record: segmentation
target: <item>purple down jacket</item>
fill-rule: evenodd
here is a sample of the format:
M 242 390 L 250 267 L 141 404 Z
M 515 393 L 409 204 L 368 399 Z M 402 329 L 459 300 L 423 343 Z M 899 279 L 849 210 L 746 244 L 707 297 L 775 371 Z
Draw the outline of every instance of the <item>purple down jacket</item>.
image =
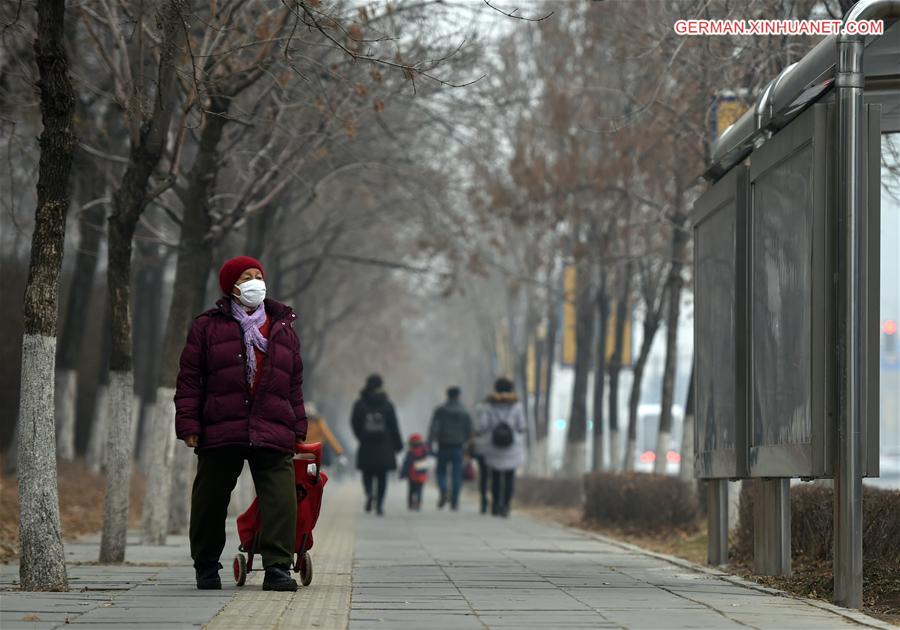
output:
M 299 340 L 292 326 L 295 316 L 291 308 L 269 299 L 263 303 L 269 318 L 268 350 L 254 397 L 246 380 L 245 351 L 241 327 L 231 315 L 227 299 L 223 298 L 214 309 L 205 312 L 194 320 L 181 356 L 175 396 L 177 438 L 183 439 L 191 435 L 199 435 L 198 449 L 209 449 L 228 445 L 259 446 L 293 454 L 295 442 L 305 440 L 307 423 L 302 394 L 302 366 Z

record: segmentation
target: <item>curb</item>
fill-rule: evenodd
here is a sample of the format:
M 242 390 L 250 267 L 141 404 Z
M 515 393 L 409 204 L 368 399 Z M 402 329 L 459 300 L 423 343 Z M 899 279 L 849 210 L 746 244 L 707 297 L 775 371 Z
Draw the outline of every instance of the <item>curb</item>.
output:
M 848 620 L 863 626 L 885 630 L 897 630 L 898 626 L 880 620 L 861 612 L 845 608 L 823 601 L 797 596 L 782 590 L 764 586 L 744 579 L 733 574 L 719 569 L 696 564 L 687 560 L 666 554 L 656 552 L 591 531 L 567 525 L 560 525 L 570 531 L 593 538 L 614 546 L 665 561 L 671 564 L 693 571 L 713 576 L 736 585 L 767 594 L 797 600 L 811 606 L 840 616 Z

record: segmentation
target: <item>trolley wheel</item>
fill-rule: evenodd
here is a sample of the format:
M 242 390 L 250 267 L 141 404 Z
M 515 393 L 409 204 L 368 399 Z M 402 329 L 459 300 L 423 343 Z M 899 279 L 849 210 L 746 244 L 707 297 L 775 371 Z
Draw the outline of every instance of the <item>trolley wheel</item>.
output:
M 300 575 L 301 583 L 304 587 L 309 585 L 312 581 L 313 575 L 313 567 L 311 558 L 308 552 L 305 552 L 300 559 Z
M 239 587 L 245 584 L 247 576 L 247 562 L 245 556 L 239 553 L 240 554 L 235 555 L 233 562 L 233 572 L 235 584 Z

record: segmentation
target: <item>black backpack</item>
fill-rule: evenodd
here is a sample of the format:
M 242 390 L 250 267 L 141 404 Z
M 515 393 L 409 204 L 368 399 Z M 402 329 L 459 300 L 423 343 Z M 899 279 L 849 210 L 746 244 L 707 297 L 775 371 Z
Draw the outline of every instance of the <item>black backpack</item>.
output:
M 499 422 L 493 429 L 491 435 L 491 441 L 493 446 L 497 448 L 507 448 L 513 445 L 514 439 L 514 433 L 512 428 L 505 419 Z M 511 412 L 511 408 L 507 413 L 506 417 L 508 418 Z

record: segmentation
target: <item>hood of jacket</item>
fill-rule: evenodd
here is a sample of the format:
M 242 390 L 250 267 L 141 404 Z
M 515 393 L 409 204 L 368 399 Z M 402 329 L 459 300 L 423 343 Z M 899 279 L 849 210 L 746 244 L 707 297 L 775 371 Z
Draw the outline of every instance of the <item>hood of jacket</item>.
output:
M 486 402 L 493 404 L 513 404 L 519 401 L 517 395 L 513 392 L 493 392 L 487 397 Z

